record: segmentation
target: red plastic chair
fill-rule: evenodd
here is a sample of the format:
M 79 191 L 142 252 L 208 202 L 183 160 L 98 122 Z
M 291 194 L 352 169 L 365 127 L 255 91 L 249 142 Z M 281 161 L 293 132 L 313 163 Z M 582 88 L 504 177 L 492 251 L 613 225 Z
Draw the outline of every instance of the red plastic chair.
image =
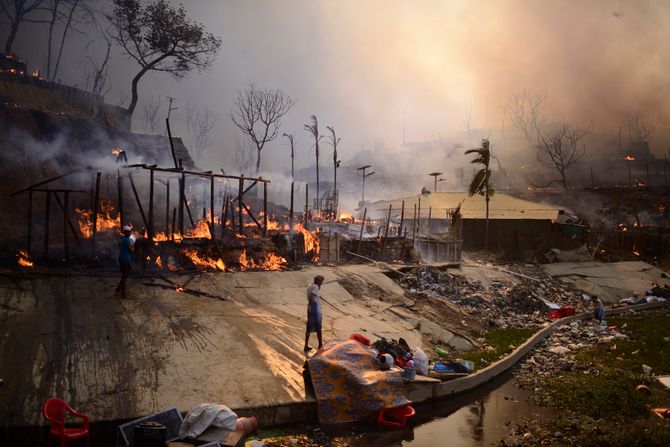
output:
M 78 412 L 71 407 L 62 399 L 54 397 L 46 401 L 43 408 L 43 415 L 48 420 L 51 425 L 50 432 L 50 436 L 60 438 L 60 446 L 64 447 L 68 445 L 69 441 L 73 440 L 86 438 L 86 445 L 89 446 L 89 416 Z M 76 428 L 65 427 L 65 420 L 66 410 L 73 415 L 83 420 L 83 426 Z

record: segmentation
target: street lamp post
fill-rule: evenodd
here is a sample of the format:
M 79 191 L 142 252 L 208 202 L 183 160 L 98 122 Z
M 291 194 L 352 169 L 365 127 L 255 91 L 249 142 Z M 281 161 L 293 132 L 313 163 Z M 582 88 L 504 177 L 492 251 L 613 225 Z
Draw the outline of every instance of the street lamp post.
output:
M 434 192 L 436 192 L 438 179 L 438 176 L 444 174 L 440 172 L 433 172 L 428 175 L 435 177 L 434 178 Z M 442 179 L 439 180 L 442 181 Z
M 362 171 L 362 203 L 365 203 L 365 181 L 367 177 L 372 175 L 376 172 L 374 171 L 367 173 L 366 174 L 366 170 L 371 167 L 370 165 L 366 165 L 356 169 L 358 170 L 356 171 Z

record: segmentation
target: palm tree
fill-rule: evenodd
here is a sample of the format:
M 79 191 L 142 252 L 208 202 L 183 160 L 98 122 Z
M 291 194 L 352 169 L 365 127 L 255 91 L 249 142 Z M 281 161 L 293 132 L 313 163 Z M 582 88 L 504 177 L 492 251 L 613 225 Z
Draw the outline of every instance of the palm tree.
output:
M 490 168 L 491 153 L 490 150 L 490 144 L 487 138 L 482 141 L 482 147 L 465 151 L 465 155 L 472 154 L 476 154 L 475 158 L 471 159 L 471 163 L 484 165 L 481 169 L 476 172 L 469 186 L 469 194 L 471 197 L 477 194 L 485 196 L 486 204 L 485 246 L 485 249 L 488 249 L 489 224 L 489 205 L 490 197 L 495 193 L 490 178 L 491 173 Z
M 313 115 L 311 117 L 312 124 L 305 124 L 304 127 L 306 131 L 312 135 L 315 141 L 316 161 L 316 198 L 317 196 L 316 205 L 317 212 L 320 208 L 319 175 L 319 143 L 323 136 L 319 135 L 318 124 L 317 116 Z

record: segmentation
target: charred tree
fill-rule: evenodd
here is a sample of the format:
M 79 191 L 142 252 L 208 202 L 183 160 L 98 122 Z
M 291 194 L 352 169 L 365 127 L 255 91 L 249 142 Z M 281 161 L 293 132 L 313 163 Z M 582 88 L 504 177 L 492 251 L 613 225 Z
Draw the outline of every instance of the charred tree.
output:
M 305 124 L 304 127 L 307 132 L 311 134 L 314 139 L 314 143 L 316 160 L 316 196 L 317 210 L 321 209 L 320 208 L 320 198 L 319 159 L 319 143 L 323 136 L 319 134 L 317 117 L 313 114 L 311 117 L 312 124 Z
M 588 129 L 582 128 L 574 128 L 566 124 L 562 124 L 549 131 L 540 135 L 540 142 L 538 146 L 537 159 L 541 165 L 558 173 L 559 178 L 551 180 L 546 186 L 555 183 L 559 183 L 566 190 L 568 189 L 567 170 L 583 157 L 585 150 L 583 146 L 579 148 L 579 143 L 588 133 Z
M 259 89 L 251 82 L 249 86 L 244 92 L 239 92 L 231 114 L 232 121 L 244 134 L 248 135 L 255 146 L 257 151 L 256 174 L 260 172 L 261 152 L 265 144 L 275 139 L 279 132 L 282 117 L 292 108 L 295 102 L 281 90 Z
M 512 126 L 519 130 L 523 135 L 530 147 L 535 147 L 539 144 L 541 137 L 541 122 L 543 109 L 546 98 L 546 94 L 536 94 L 527 89 L 510 96 L 505 107 L 505 111 L 510 117 Z
M 23 22 L 40 23 L 49 23 L 42 13 L 49 12 L 45 6 L 46 0 L 0 0 L 0 14 L 5 17 L 9 25 L 9 30 L 7 38 L 5 42 L 4 53 L 11 53 L 20 26 Z

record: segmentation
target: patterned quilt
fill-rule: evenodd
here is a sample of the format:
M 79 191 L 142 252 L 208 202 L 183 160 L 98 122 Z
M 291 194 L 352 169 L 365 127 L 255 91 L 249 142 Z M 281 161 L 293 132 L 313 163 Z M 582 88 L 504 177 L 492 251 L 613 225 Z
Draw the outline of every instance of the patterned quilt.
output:
M 400 406 L 409 403 L 403 393 L 403 385 L 400 371 L 381 371 L 370 347 L 353 340 L 334 339 L 326 343 L 323 349 L 307 361 L 317 401 L 320 423 L 327 424 L 360 421 L 368 419 L 381 409 Z

